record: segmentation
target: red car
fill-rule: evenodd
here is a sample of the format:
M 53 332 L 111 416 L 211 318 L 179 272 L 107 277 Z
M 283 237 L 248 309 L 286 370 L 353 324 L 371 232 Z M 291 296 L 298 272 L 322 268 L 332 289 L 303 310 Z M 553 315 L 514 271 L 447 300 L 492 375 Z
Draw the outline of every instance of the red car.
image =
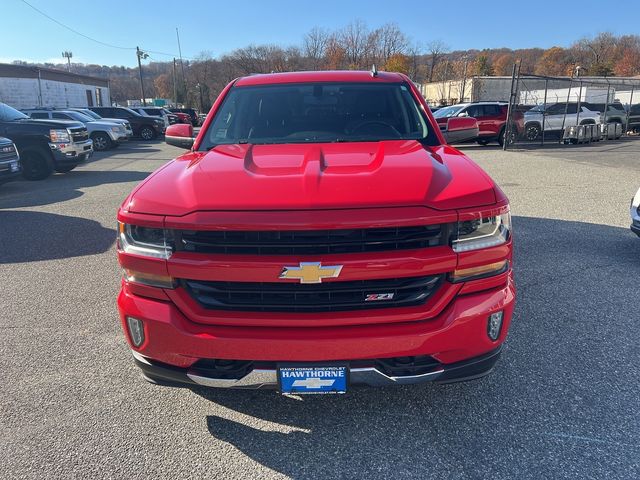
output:
M 473 102 L 454 105 L 438 109 L 433 115 L 440 126 L 446 124 L 449 118 L 458 117 L 471 117 L 477 120 L 479 130 L 479 134 L 476 140 L 480 145 L 486 145 L 494 141 L 502 145 L 504 144 L 506 129 L 508 109 L 508 104 L 503 102 Z M 524 117 L 522 112 L 514 109 L 514 130 L 511 136 L 513 138 L 523 131 L 523 121 Z
M 515 299 L 509 202 L 498 186 L 471 159 L 446 144 L 424 100 L 408 77 L 397 73 L 341 71 L 255 75 L 234 80 L 219 96 L 196 139 L 189 125 L 172 125 L 166 132 L 166 142 L 191 149 L 151 174 L 124 201 L 119 211 L 118 261 L 125 271 L 118 303 L 122 325 L 136 362 L 148 380 L 159 383 L 251 388 L 276 387 L 283 393 L 333 393 L 346 391 L 351 384 L 386 385 L 458 381 L 482 377 L 494 367 L 510 325 Z M 449 130 L 456 129 L 457 118 L 449 120 Z

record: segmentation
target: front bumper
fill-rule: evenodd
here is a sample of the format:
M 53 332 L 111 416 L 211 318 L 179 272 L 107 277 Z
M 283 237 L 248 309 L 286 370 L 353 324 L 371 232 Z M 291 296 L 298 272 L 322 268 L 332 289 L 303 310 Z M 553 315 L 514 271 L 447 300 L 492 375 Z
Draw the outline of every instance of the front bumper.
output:
M 435 367 L 432 371 L 416 375 L 390 376 L 373 366 L 365 367 L 349 365 L 349 377 L 351 385 L 364 385 L 374 387 L 417 384 L 430 382 L 441 383 L 450 383 L 477 379 L 490 373 L 500 356 L 503 346 L 499 346 L 493 350 L 485 354 L 459 362 Z M 274 364 L 255 368 L 241 378 L 215 378 L 195 368 L 182 368 L 169 365 L 149 359 L 133 351 L 134 362 L 142 371 L 144 377 L 153 383 L 194 385 L 218 388 L 238 388 L 249 389 L 278 388 L 277 371 Z
M 246 387 L 273 384 L 276 363 L 281 362 L 315 362 L 346 361 L 355 366 L 351 369 L 353 383 L 379 385 L 462 380 L 489 373 L 498 355 L 489 355 L 500 347 L 507 335 L 514 306 L 515 289 L 510 272 L 501 286 L 479 292 L 456 296 L 437 316 L 425 320 L 396 323 L 319 327 L 266 327 L 207 325 L 192 322 L 168 299 L 153 299 L 133 294 L 125 282 L 118 299 L 121 321 L 137 362 L 147 377 L 173 382 L 192 383 L 217 387 Z M 407 356 L 430 356 L 442 367 L 414 378 L 395 378 L 383 375 L 363 363 L 367 360 L 389 359 Z M 200 359 L 251 360 L 255 367 L 248 378 L 229 380 L 196 375 L 190 370 Z M 137 349 L 131 342 L 126 325 L 127 315 L 143 321 L 145 340 Z M 500 335 L 495 342 L 487 337 L 487 322 L 489 314 L 504 311 L 504 319 Z M 483 359 L 488 354 L 493 361 Z
M 20 164 L 19 158 L 15 158 L 14 160 L 0 162 L 0 184 L 2 184 L 12 180 L 20 176 L 22 170 Z
M 75 164 L 83 162 L 89 159 L 93 152 L 93 143 L 91 139 L 81 142 L 59 144 L 61 143 L 49 143 L 52 153 L 57 164 Z

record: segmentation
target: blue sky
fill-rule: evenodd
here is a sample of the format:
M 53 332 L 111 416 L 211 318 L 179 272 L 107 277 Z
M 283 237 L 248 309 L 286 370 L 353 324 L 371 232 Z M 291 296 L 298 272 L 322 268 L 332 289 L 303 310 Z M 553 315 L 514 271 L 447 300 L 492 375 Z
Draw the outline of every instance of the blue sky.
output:
M 118 0 L 73 2 L 42 0 L 27 0 L 32 5 L 81 33 L 106 43 L 129 48 L 135 47 L 173 54 L 178 52 L 175 29 L 179 27 L 183 56 L 192 58 L 204 50 L 215 56 L 249 44 L 272 43 L 283 45 L 300 44 L 304 34 L 316 25 L 331 30 L 344 26 L 354 19 L 362 19 L 371 29 L 388 22 L 396 22 L 413 41 L 424 44 L 433 40 L 441 40 L 452 49 L 514 48 L 568 46 L 576 39 L 607 30 L 617 34 L 640 34 L 640 9 L 631 6 L 609 7 L 605 1 L 589 0 L 567 2 L 540 0 L 533 3 L 521 1 L 435 1 L 349 0 L 215 1 Z M 20 0 L 3 0 L 2 5 L 2 29 L 3 47 L 0 51 L 0 63 L 14 60 L 37 61 L 62 61 L 61 51 L 72 50 L 76 62 L 132 66 L 136 63 L 135 51 L 100 45 L 67 30 L 41 15 Z M 151 53 L 152 59 L 163 61 L 172 57 Z

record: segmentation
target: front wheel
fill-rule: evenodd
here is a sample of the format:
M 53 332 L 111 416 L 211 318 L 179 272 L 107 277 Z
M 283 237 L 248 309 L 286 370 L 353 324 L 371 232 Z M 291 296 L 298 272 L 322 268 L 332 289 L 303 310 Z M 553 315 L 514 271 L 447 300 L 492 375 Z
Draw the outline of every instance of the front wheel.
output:
M 103 151 L 111 148 L 112 142 L 110 138 L 106 133 L 99 132 L 92 135 L 91 137 L 93 141 L 93 146 L 96 151 Z
M 539 124 L 529 124 L 525 126 L 525 138 L 528 140 L 534 140 L 538 138 L 541 132 L 541 128 Z
M 22 176 L 26 179 L 32 181 L 45 179 L 52 174 L 54 169 L 51 153 L 41 148 L 27 148 L 21 151 L 21 161 L 23 168 Z
M 141 129 L 140 133 L 140 137 L 144 140 L 151 140 L 155 138 L 155 131 L 150 127 L 146 126 Z

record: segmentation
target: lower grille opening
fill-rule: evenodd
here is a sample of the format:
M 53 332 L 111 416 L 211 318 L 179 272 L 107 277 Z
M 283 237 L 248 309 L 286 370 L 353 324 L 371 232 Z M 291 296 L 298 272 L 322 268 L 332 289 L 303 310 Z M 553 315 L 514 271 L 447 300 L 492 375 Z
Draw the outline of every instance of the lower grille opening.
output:
M 322 312 L 414 306 L 424 304 L 442 284 L 444 275 L 392 279 L 332 282 L 317 284 L 304 284 L 289 282 L 264 282 L 260 283 L 181 280 L 180 284 L 204 309 L 270 312 Z
M 442 364 L 430 356 L 409 356 L 405 357 L 398 357 L 375 360 L 375 367 L 390 377 L 396 377 L 420 375 L 428 373 L 439 367 Z
M 222 379 L 238 379 L 242 378 L 252 371 L 254 367 L 253 361 L 245 360 L 204 359 L 201 359 L 191 366 L 191 371 L 192 371 L 206 377 Z

